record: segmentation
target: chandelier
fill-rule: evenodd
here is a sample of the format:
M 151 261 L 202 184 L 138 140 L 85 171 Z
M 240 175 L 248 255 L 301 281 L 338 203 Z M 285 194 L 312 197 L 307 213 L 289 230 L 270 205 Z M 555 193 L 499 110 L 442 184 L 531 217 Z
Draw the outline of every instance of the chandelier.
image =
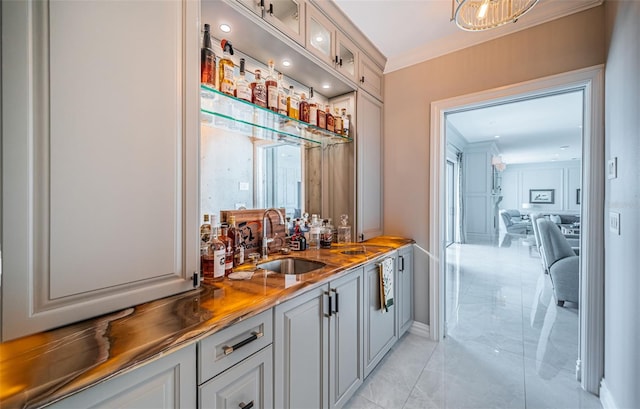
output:
M 515 22 L 538 2 L 538 0 L 452 0 L 452 18 L 461 29 L 468 31 L 480 31 L 495 28 L 510 22 Z

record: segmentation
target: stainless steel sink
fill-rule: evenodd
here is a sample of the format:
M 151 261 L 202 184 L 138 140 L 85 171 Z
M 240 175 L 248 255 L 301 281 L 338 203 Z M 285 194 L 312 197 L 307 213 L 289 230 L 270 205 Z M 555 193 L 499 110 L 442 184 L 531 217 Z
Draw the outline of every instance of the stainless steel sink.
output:
M 341 252 L 342 254 L 349 255 L 361 255 L 366 253 L 366 250 L 361 249 L 357 249 L 355 250 L 346 250 Z
M 303 259 L 289 257 L 261 263 L 257 265 L 258 268 L 282 274 L 303 274 L 317 270 L 325 266 L 326 264 L 321 262 Z

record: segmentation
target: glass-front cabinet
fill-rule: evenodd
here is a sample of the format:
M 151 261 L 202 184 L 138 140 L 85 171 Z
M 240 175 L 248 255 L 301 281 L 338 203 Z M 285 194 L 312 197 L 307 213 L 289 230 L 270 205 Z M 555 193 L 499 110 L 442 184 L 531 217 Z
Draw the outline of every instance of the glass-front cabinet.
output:
M 300 44 L 304 45 L 305 4 L 304 0 L 240 0 L 243 4 L 255 13 L 263 18 L 279 30 Z
M 317 10 L 309 7 L 307 11 L 307 25 L 306 48 L 325 62 L 333 67 L 354 82 L 358 80 L 358 53 L 357 48 L 353 42 L 348 38 L 328 19 L 323 14 Z

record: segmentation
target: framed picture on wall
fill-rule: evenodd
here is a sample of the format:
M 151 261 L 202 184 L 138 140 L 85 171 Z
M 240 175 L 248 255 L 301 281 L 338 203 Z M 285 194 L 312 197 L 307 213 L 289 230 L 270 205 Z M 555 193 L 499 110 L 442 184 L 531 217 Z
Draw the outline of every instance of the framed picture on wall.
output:
M 577 189 L 576 190 L 576 204 L 579 205 L 581 204 L 581 189 L 579 188 Z
M 536 204 L 554 204 L 554 189 L 529 189 L 529 202 Z

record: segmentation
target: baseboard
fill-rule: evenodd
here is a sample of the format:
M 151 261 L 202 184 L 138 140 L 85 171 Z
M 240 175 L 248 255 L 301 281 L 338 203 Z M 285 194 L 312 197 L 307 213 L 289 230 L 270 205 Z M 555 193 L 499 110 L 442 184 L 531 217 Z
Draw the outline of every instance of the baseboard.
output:
M 600 401 L 604 409 L 617 409 L 618 407 L 616 404 L 614 399 L 609 390 L 605 379 L 602 379 L 600 387 Z
M 414 321 L 413 321 L 408 331 L 409 333 L 426 338 L 430 338 L 430 332 L 429 325 L 420 322 Z

